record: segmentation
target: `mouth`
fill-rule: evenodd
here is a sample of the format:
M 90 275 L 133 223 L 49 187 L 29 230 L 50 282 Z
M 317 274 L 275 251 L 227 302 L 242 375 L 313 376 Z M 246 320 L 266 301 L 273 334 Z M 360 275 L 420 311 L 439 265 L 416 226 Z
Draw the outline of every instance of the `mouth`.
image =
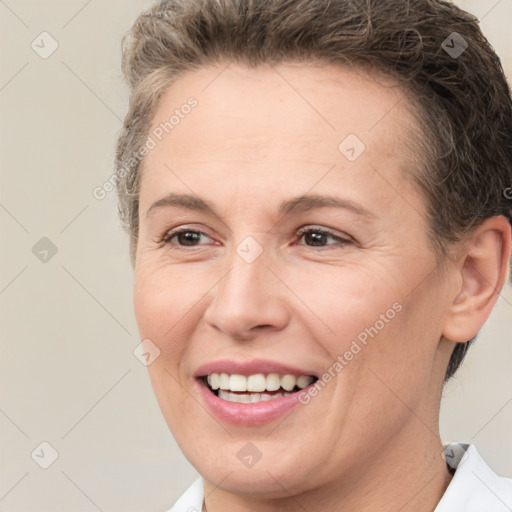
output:
M 274 400 L 281 397 L 295 394 L 318 380 L 317 376 L 309 375 L 297 375 L 272 373 L 266 374 L 261 373 L 248 375 L 221 373 L 210 373 L 210 374 L 199 376 L 198 379 L 211 393 L 222 400 L 228 402 L 248 404 Z

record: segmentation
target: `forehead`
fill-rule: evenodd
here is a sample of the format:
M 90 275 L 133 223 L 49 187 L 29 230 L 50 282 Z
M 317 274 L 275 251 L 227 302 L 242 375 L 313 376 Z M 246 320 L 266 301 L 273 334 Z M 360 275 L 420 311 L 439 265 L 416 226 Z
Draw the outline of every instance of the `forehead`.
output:
M 344 172 L 350 172 L 349 180 L 363 186 L 369 163 L 397 169 L 410 169 L 413 153 L 409 148 L 411 139 L 409 129 L 415 126 L 409 111 L 409 103 L 403 90 L 388 79 L 385 83 L 380 75 L 376 81 L 367 73 L 335 66 L 296 64 L 250 68 L 230 64 L 204 68 L 185 74 L 169 87 L 161 99 L 151 125 L 150 134 L 156 143 L 143 162 L 142 196 L 145 188 L 154 189 L 162 179 L 169 179 L 169 167 L 179 174 L 184 171 L 191 183 L 222 179 L 226 185 L 242 186 L 241 177 L 247 187 L 262 185 L 289 186 L 291 177 L 303 186 L 334 165 Z M 355 154 L 361 153 L 361 158 L 351 160 Z

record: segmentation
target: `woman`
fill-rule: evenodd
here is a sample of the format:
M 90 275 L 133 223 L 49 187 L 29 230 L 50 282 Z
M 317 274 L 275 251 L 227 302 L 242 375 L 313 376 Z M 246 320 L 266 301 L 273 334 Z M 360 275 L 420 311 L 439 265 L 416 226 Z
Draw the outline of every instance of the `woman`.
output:
M 202 476 L 175 505 L 172 511 L 367 511 L 502 511 L 512 508 L 512 481 L 494 474 L 472 445 L 456 444 L 443 448 L 437 427 L 442 386 L 456 371 L 468 347 L 489 316 L 508 275 L 511 250 L 511 204 L 505 192 L 512 182 L 512 114 L 510 94 L 499 60 L 479 30 L 476 18 L 442 1 L 360 0 L 172 0 L 161 2 L 138 18 L 125 41 L 123 68 L 131 89 L 130 106 L 117 147 L 116 162 L 121 217 L 131 237 L 131 252 L 135 273 L 134 298 L 136 320 L 148 354 L 149 373 L 161 410 L 182 451 Z

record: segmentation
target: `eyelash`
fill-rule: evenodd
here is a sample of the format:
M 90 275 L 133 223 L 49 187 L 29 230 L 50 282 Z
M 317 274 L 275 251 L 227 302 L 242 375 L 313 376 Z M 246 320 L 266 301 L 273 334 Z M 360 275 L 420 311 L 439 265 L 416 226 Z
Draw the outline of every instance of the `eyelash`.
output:
M 305 247 L 318 247 L 321 249 L 333 245 L 341 244 L 343 246 L 353 243 L 353 241 L 346 238 L 339 237 L 332 232 L 323 228 L 305 227 L 307 228 L 300 228 L 297 232 L 297 236 L 301 237 L 306 234 L 311 233 L 316 233 L 328 236 L 333 239 L 337 240 L 338 244 L 327 244 L 323 246 L 307 245 Z M 165 245 L 176 245 L 171 243 L 171 240 L 182 233 L 193 233 L 209 237 L 204 233 L 198 230 L 183 228 L 182 229 L 172 230 L 165 234 L 161 241 Z M 186 246 L 178 244 L 178 248 L 197 247 L 197 245 Z M 299 245 L 305 245 L 304 243 Z

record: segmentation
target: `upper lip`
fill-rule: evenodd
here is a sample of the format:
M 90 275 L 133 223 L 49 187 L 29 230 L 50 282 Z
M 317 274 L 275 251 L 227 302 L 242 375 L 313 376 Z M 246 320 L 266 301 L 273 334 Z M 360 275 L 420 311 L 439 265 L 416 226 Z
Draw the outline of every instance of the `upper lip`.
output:
M 287 374 L 297 376 L 316 376 L 311 370 L 302 369 L 278 362 L 269 360 L 259 359 L 253 359 L 248 361 L 222 360 L 212 361 L 202 365 L 197 369 L 194 375 L 196 377 L 203 377 L 215 373 L 239 374 L 247 376 L 255 374 L 265 374 L 276 373 L 282 375 Z

